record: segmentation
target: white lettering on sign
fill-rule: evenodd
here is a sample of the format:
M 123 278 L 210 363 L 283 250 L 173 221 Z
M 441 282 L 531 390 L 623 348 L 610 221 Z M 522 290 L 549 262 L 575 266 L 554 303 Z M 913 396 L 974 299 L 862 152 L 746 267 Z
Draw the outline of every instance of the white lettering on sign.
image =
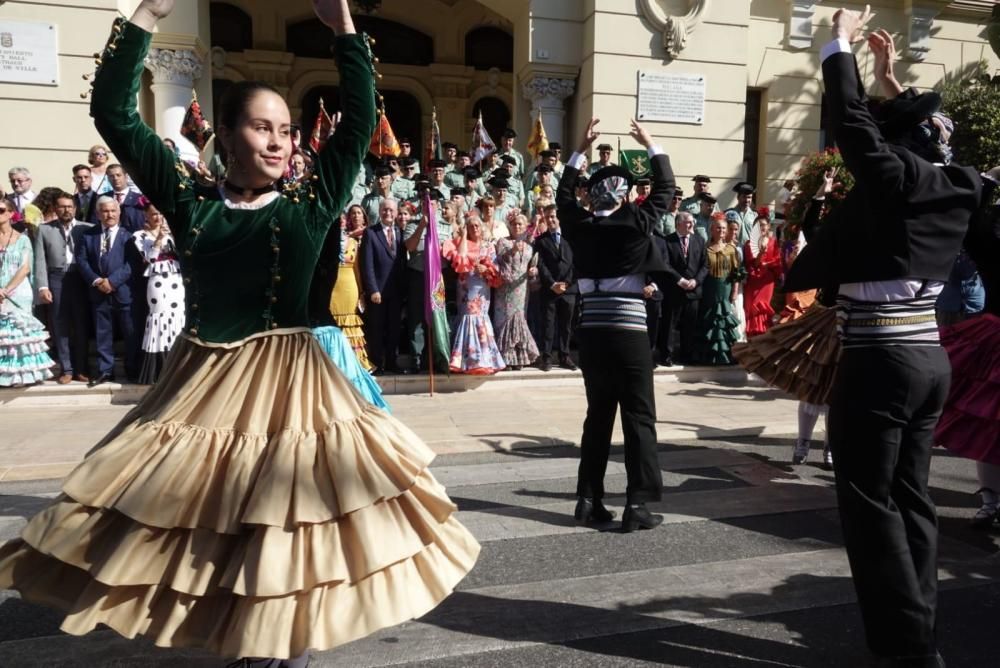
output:
M 703 75 L 681 74 L 671 74 L 649 71 L 639 71 L 638 76 L 638 106 L 637 115 L 639 121 L 655 121 L 698 124 L 704 124 L 706 79 Z
M 0 82 L 27 84 L 58 85 L 58 43 L 56 27 L 52 24 L 36 22 L 0 19 Z

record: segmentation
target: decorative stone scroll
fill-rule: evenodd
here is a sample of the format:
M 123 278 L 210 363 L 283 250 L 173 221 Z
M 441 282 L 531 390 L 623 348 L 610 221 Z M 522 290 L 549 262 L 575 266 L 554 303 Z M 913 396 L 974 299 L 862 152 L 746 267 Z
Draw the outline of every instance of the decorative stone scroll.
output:
M 701 22 L 703 16 L 710 6 L 711 0 L 689 0 L 691 7 L 687 14 L 683 16 L 671 16 L 667 14 L 657 0 L 639 0 L 639 5 L 645 19 L 663 34 L 663 43 L 668 59 L 675 59 L 685 47 L 687 40 Z

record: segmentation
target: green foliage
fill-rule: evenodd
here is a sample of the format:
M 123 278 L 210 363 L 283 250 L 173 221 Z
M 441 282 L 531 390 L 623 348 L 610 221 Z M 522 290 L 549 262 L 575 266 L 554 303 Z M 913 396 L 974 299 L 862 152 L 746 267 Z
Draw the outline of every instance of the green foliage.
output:
M 797 238 L 800 225 L 811 200 L 823 183 L 826 171 L 832 168 L 837 168 L 833 192 L 827 197 L 821 217 L 824 217 L 837 208 L 855 184 L 854 178 L 846 168 L 841 154 L 838 149 L 832 148 L 808 155 L 804 158 L 797 173 L 797 184 L 796 193 L 790 201 L 786 213 L 786 238 Z
M 950 141 L 957 164 L 972 166 L 983 172 L 1000 164 L 1000 82 L 991 79 L 987 63 L 982 62 L 957 74 L 946 77 L 937 88 L 943 99 L 942 111 L 955 122 L 955 131 Z

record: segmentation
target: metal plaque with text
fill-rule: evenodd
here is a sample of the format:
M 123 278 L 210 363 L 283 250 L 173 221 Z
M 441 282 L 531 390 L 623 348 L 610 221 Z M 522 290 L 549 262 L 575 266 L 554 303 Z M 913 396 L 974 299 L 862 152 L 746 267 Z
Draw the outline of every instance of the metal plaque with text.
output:
M 58 43 L 56 26 L 48 23 L 0 19 L 0 82 L 23 84 L 58 85 Z
M 653 71 L 639 71 L 638 76 L 638 103 L 637 118 L 641 121 L 653 121 L 679 123 L 703 124 L 705 112 L 705 98 L 706 80 L 704 75 L 688 74 L 670 74 Z

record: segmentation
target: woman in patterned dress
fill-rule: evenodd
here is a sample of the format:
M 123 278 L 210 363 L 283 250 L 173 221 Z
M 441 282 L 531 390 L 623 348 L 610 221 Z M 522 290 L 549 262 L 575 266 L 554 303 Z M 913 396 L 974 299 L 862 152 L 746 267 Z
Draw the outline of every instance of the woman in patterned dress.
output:
M 143 196 L 138 204 L 145 210 L 146 226 L 133 236 L 133 242 L 144 265 L 143 275 L 147 279 L 145 294 L 148 306 L 148 314 L 145 319 L 142 346 L 143 359 L 139 379 L 140 384 L 154 384 L 159 376 L 168 352 L 184 328 L 185 292 L 175 242 L 163 214 Z
M 497 263 L 502 285 L 496 289 L 493 322 L 497 345 L 504 360 L 510 370 L 519 370 L 522 366 L 532 365 L 539 355 L 536 343 L 529 330 L 526 318 L 526 304 L 529 280 L 537 275 L 537 268 L 532 265 L 532 245 L 525 239 L 528 221 L 525 215 L 517 213 L 509 223 L 510 237 L 498 240 L 496 246 Z
M 491 288 L 501 286 L 501 279 L 496 267 L 496 255 L 493 245 L 482 240 L 483 223 L 476 211 L 469 213 L 460 242 L 448 241 L 442 251 L 444 258 L 450 262 L 458 277 L 458 297 L 459 312 L 455 325 L 450 367 L 453 372 L 477 375 L 489 375 L 501 370 L 506 366 L 495 341 L 493 327 L 489 317 Z
M 16 387 L 38 383 L 52 376 L 53 361 L 47 353 L 46 341 L 48 337 L 43 324 L 32 315 L 33 292 L 30 280 L 33 263 L 32 245 L 28 236 L 18 232 L 12 228 L 13 204 L 8 200 L 0 199 L 0 387 Z

